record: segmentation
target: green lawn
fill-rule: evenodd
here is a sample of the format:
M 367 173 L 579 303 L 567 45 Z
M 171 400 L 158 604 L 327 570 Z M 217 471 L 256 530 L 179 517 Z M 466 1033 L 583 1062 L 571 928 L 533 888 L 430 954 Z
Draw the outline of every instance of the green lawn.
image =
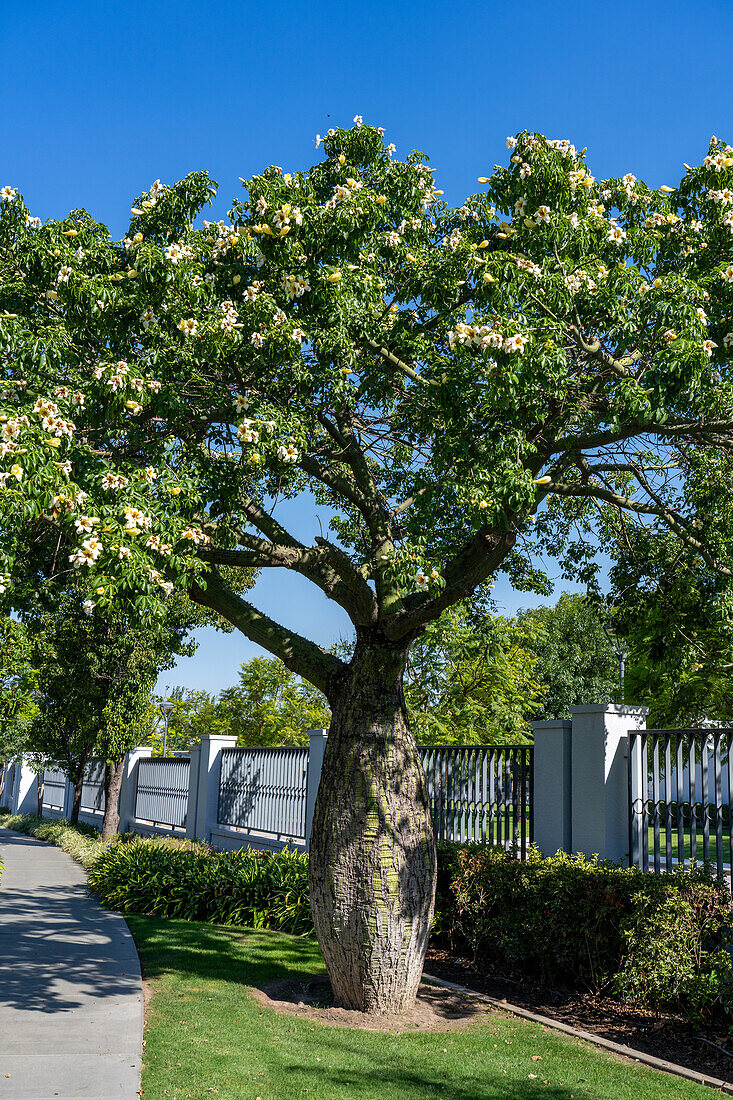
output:
M 648 840 L 649 866 L 653 869 L 654 861 L 654 829 L 652 825 L 648 829 Z M 717 856 L 717 840 L 714 826 L 711 826 L 709 852 L 711 861 L 715 863 Z M 703 859 L 703 841 L 702 826 L 697 826 L 696 845 L 697 861 L 701 863 Z M 691 832 L 689 824 L 686 824 L 684 835 L 684 856 L 688 861 L 691 856 Z M 724 831 L 722 849 L 724 864 L 730 864 L 730 842 L 726 827 Z M 666 844 L 666 826 L 660 826 L 660 857 L 663 869 L 665 864 Z M 671 854 L 674 859 L 678 859 L 679 847 L 676 824 L 672 830 L 671 845 Z
M 317 1025 L 263 1008 L 248 995 L 247 986 L 298 973 L 317 974 L 323 969 L 315 942 L 278 933 L 246 931 L 177 920 L 129 916 L 127 920 L 134 935 L 151 989 L 143 1072 L 143 1094 L 146 1100 L 258 1100 L 346 1100 L 429 1100 L 433 1097 L 460 1097 L 469 1100 L 524 1100 L 536 1096 L 558 1100 L 662 1100 L 709 1100 L 709 1089 L 620 1060 L 522 1020 L 498 1013 L 486 1023 L 461 1031 L 396 1036 Z

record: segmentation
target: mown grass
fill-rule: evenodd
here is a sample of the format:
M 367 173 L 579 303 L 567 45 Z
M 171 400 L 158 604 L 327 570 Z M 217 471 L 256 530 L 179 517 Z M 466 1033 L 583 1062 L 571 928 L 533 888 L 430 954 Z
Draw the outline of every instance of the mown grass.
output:
M 214 1095 L 220 1100 L 375 1100 L 429 1100 L 434 1097 L 460 1097 L 466 1100 L 524 1100 L 536 1096 L 552 1100 L 708 1100 L 708 1089 L 616 1058 L 600 1050 L 502 1013 L 490 1014 L 486 1023 L 451 1032 L 395 1035 L 324 1026 L 266 1009 L 248 993 L 248 987 L 287 977 L 322 974 L 322 962 L 315 942 L 281 933 L 234 929 L 181 920 L 128 916 L 128 923 L 135 938 L 150 991 L 143 1070 L 143 1096 L 149 1100 L 201 1100 Z

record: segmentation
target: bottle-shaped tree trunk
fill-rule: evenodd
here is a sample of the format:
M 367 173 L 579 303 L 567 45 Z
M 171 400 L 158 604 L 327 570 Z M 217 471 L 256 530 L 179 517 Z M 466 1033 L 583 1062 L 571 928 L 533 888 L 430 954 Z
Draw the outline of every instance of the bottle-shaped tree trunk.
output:
M 404 1012 L 413 1005 L 422 972 L 433 914 L 436 870 L 436 854 L 424 775 L 415 741 L 408 725 L 402 687 L 405 651 L 360 638 L 347 673 L 331 693 L 332 719 L 314 814 L 310 853 L 310 896 L 316 933 L 338 1004 L 374 1014 Z
M 102 839 L 109 839 L 117 833 L 120 819 L 119 814 L 119 801 L 124 771 L 125 757 L 115 762 L 107 762 L 105 766 L 104 786 L 105 794 L 105 805 L 102 829 Z

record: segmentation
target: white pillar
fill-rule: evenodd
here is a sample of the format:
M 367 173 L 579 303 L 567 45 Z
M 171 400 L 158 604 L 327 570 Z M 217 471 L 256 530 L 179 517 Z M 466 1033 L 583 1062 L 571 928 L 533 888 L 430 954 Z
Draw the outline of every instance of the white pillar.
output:
M 201 744 L 192 745 L 190 750 L 189 787 L 186 820 L 186 837 L 194 840 L 197 836 L 197 812 L 200 775 L 200 766 Z
M 629 729 L 645 729 L 648 707 L 620 704 L 597 704 L 571 707 L 572 723 L 571 752 L 571 837 L 572 851 L 592 855 L 622 863 L 629 863 L 629 775 L 628 767 Z
M 151 757 L 153 753 L 153 748 L 149 746 L 139 746 L 126 754 L 122 782 L 119 799 L 119 833 L 134 831 L 135 807 L 137 793 L 138 765 L 140 760 Z
M 309 747 L 306 800 L 305 839 L 306 852 L 309 849 L 315 803 L 319 785 L 328 733 L 328 729 L 315 729 L 308 731 L 309 741 Z
M 568 721 L 542 721 L 532 723 L 534 738 L 534 841 L 543 855 L 551 856 L 560 850 L 572 852 L 571 787 L 572 768 L 571 753 L 572 723 Z
M 13 813 L 37 815 L 38 809 L 37 786 L 37 774 L 35 770 L 21 760 L 17 760 L 15 770 L 15 782 L 10 807 Z
M 206 843 L 210 843 L 213 829 L 217 827 L 219 791 L 221 768 L 221 754 L 224 749 L 236 747 L 237 737 L 228 735 L 202 735 L 199 753 L 198 786 L 195 820 L 195 836 Z

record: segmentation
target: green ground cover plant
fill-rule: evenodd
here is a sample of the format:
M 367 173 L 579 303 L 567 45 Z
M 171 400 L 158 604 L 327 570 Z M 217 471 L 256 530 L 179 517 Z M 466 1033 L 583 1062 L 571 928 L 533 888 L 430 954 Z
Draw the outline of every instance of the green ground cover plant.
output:
M 277 853 L 256 850 L 216 851 L 202 845 L 163 846 L 147 839 L 113 845 L 99 854 L 88 871 L 91 887 L 103 903 L 124 913 L 142 913 L 196 920 L 208 920 L 219 924 L 278 929 L 296 934 L 312 933 L 313 927 L 308 898 L 308 858 L 303 854 L 287 850 Z
M 274 1012 L 247 995 L 247 988 L 282 978 L 323 974 L 323 964 L 315 941 L 272 932 L 231 929 L 173 919 L 128 916 L 151 993 L 142 1078 L 143 1095 L 150 1100 L 189 1100 L 214 1095 L 220 1100 L 340 1100 L 345 1097 L 372 1100 L 429 1100 L 433 1097 L 465 1097 L 474 1100 L 526 1100 L 536 1094 L 548 1100 L 629 1100 L 707 1100 L 709 1089 L 619 1059 L 501 1012 L 487 1016 L 487 1022 L 461 1031 L 396 1035 L 317 1025 L 313 1021 Z

